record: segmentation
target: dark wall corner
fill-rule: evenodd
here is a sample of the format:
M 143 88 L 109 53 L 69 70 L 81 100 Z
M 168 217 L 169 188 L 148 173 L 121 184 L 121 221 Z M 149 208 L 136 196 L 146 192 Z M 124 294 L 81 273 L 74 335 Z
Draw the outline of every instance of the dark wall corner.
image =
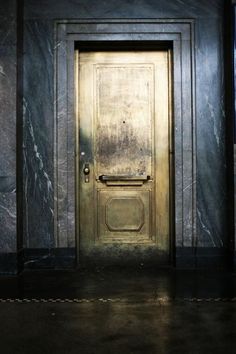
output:
M 233 22 L 233 8 L 231 1 L 227 0 L 225 3 L 224 30 L 224 47 L 225 73 L 225 103 L 226 111 L 225 109 L 226 119 L 226 146 L 227 168 L 227 214 L 228 218 L 227 229 L 227 245 L 229 252 L 229 256 L 232 267 L 233 265 L 234 251 L 235 247 L 234 232 L 234 94 L 233 69 L 233 39 L 234 35 Z
M 22 256 L 23 246 L 23 178 L 22 174 L 23 162 L 23 104 L 23 42 L 24 4 L 24 0 L 18 0 L 17 3 L 17 103 L 17 122 L 16 127 L 17 131 L 16 134 L 17 156 L 16 174 L 17 186 L 17 240 L 18 262 L 18 271 L 21 271 L 23 268 L 23 260 Z

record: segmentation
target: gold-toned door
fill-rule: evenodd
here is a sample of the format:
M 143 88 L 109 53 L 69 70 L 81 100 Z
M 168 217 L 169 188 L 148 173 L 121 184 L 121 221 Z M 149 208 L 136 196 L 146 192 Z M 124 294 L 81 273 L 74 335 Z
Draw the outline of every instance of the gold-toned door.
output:
M 168 51 L 87 51 L 77 53 L 77 78 L 78 86 L 77 95 L 78 159 L 77 180 L 78 204 L 77 225 L 79 241 L 79 261 L 85 265 L 90 263 L 103 265 L 110 264 L 165 264 L 169 263 L 170 243 L 170 201 L 170 163 L 169 159 L 170 141 L 170 114 L 169 110 L 170 94 L 170 57 Z

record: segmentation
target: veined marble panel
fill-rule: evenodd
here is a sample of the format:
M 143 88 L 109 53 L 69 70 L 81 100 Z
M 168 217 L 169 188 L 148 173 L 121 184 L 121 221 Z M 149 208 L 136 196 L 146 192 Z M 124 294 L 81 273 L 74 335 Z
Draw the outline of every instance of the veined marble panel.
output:
M 16 252 L 17 247 L 16 234 L 16 195 L 13 191 L 13 193 L 0 193 L 0 224 L 1 228 L 0 247 L 0 253 Z
M 204 0 L 168 0 L 170 1 L 162 0 L 119 0 L 119 6 L 116 0 L 111 0 L 102 2 L 95 0 L 50 0 L 50 2 L 46 0 L 28 0 L 25 4 L 25 15 L 27 19 L 33 18 L 36 19 L 61 19 L 104 18 L 108 19 L 112 18 L 173 18 L 220 17 L 222 16 L 223 8 L 223 0 L 212 0 L 208 1 Z
M 0 115 L 1 119 L 0 142 L 0 176 L 7 176 L 16 174 L 16 47 L 8 45 L 9 46 L 0 46 Z
M 197 116 L 197 196 L 198 246 L 213 247 L 221 247 L 226 246 L 227 237 L 226 230 L 226 173 L 225 132 L 224 88 L 223 44 L 223 25 L 221 20 L 208 19 L 199 21 L 196 29 L 196 80 L 197 94 L 196 98 Z
M 16 32 L 16 0 L 10 0 L 8 1 L 0 0 L 0 6 L 1 10 L 0 17 L 0 122 L 1 126 L 0 133 L 0 254 L 15 253 L 17 249 L 16 195 L 16 95 L 17 89 L 16 74 L 16 43 L 17 39 Z M 7 269 L 7 264 L 3 266 Z
M 0 193 L 12 193 L 16 192 L 16 176 L 0 176 Z
M 16 0 L 0 0 L 0 10 L 1 8 L 0 15 L 0 46 L 5 46 L 9 45 L 12 46 L 16 45 L 17 41 L 16 34 Z
M 53 229 L 53 187 L 52 183 L 53 171 L 53 62 L 53 24 L 46 22 L 30 21 L 25 23 L 24 34 L 24 90 L 23 109 L 24 113 L 23 162 L 23 169 L 24 189 L 23 193 L 24 203 L 24 242 L 25 246 L 33 248 L 50 248 L 54 246 Z

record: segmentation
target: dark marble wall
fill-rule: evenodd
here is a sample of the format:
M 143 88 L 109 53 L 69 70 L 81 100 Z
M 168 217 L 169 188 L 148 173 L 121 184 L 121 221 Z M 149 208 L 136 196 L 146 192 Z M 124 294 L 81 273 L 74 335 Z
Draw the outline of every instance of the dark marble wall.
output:
M 53 77 L 53 25 L 52 21 L 43 20 L 30 20 L 25 22 L 24 35 L 24 97 L 23 101 L 24 113 L 24 151 L 23 149 L 24 173 L 24 246 L 31 248 L 50 248 L 54 247 L 53 230 L 53 127 L 53 92 L 54 88 Z
M 223 28 L 222 19 L 213 18 L 209 21 L 208 19 L 201 19 L 196 27 L 196 39 L 197 43 L 196 52 L 196 81 L 197 97 L 196 101 L 197 147 L 197 206 L 198 228 L 198 244 L 201 246 L 216 247 L 220 247 L 224 246 L 227 239 L 226 218 L 226 179 L 225 142 L 225 121 L 224 98 L 224 75 L 223 64 L 224 60 L 223 45 Z M 220 13 L 223 14 L 223 8 Z
M 0 5 L 1 10 L 0 13 L 0 119 L 1 123 L 0 130 L 0 269 L 3 256 L 6 261 L 6 254 L 15 254 L 17 249 L 16 214 L 16 112 L 17 108 L 16 104 L 17 76 L 17 32 L 16 19 L 17 13 L 16 4 L 16 0 L 11 0 L 7 1 L 1 0 Z M 7 271 L 7 267 L 5 266 L 2 268 Z
M 168 1 L 142 0 L 111 0 L 107 1 L 87 0 L 53 0 L 49 1 L 25 0 L 24 49 L 24 181 L 24 210 L 25 214 L 24 225 L 24 242 L 26 247 L 51 248 L 56 244 L 53 235 L 53 85 L 53 25 L 54 19 L 119 18 L 192 18 L 196 20 L 195 34 L 196 38 L 196 119 L 197 167 L 197 247 L 224 247 L 227 239 L 226 216 L 226 182 L 225 137 L 224 90 L 223 19 L 223 0 L 172 0 Z

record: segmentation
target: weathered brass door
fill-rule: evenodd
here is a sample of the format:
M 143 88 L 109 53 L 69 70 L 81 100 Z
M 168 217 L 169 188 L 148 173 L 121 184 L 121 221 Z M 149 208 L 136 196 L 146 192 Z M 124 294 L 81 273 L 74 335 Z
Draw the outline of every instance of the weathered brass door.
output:
M 169 154 L 170 144 L 170 116 L 169 112 L 170 92 L 170 64 L 168 51 L 109 51 L 91 52 L 78 52 L 77 59 L 78 88 L 77 97 L 78 129 L 78 207 L 79 261 L 83 263 L 103 264 L 146 263 L 169 263 L 170 238 L 169 216 L 170 172 Z

